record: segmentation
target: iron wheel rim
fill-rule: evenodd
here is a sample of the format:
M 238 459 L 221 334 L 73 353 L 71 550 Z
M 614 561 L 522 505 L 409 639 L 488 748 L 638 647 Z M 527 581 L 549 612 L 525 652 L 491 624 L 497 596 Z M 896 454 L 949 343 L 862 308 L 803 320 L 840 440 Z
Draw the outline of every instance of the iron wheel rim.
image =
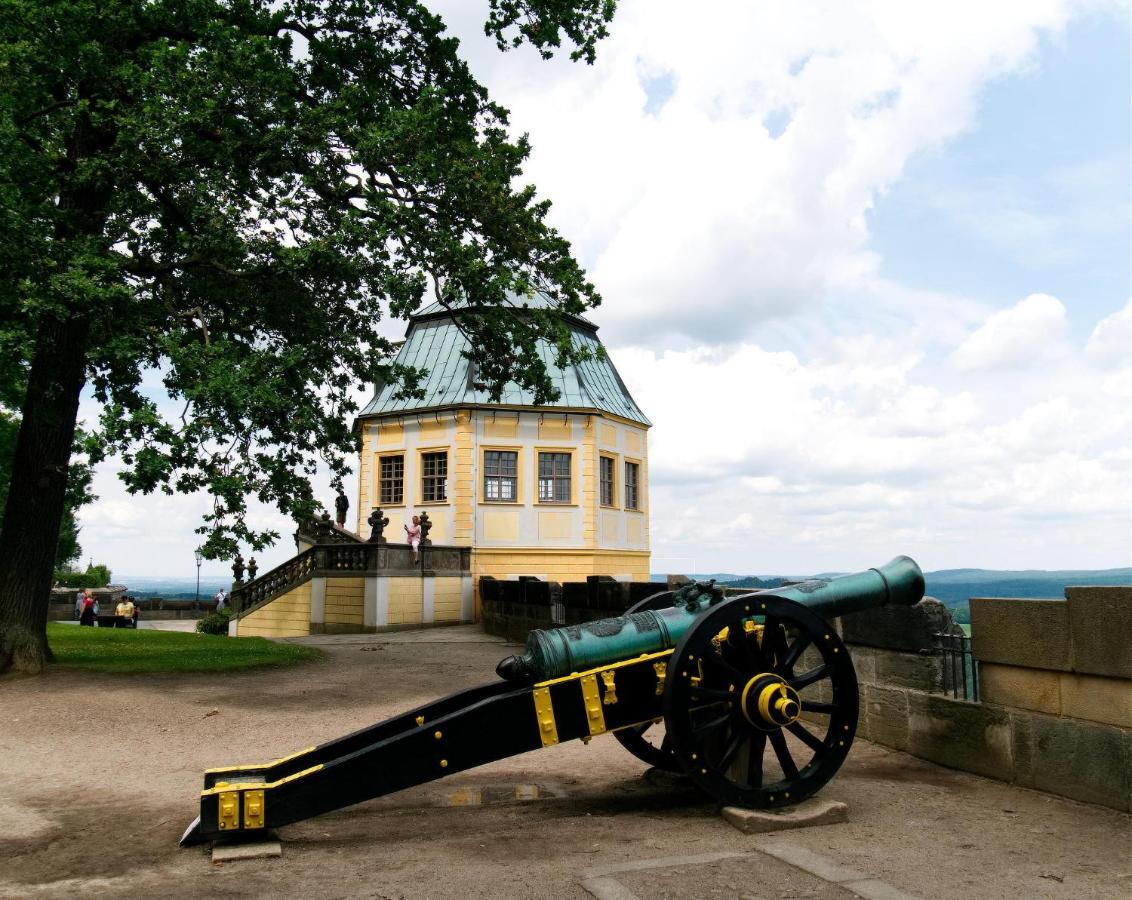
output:
M 663 720 L 653 720 L 648 722 L 615 731 L 614 736 L 620 744 L 634 756 L 648 765 L 661 770 L 674 773 L 683 773 L 683 768 L 672 750 L 670 741 L 665 730 Z M 638 602 L 628 609 L 624 615 L 629 615 L 637 612 L 671 607 L 674 591 L 669 590 L 652 595 Z
M 672 655 L 664 697 L 664 720 L 673 753 L 681 767 L 702 790 L 723 804 L 762 809 L 795 804 L 819 791 L 837 772 L 851 748 L 858 717 L 857 679 L 848 653 L 834 629 L 813 611 L 791 600 L 774 595 L 752 594 L 732 599 L 712 608 L 685 634 Z M 794 691 L 800 701 L 800 714 L 811 714 L 782 727 L 752 715 L 749 688 L 768 676 L 776 676 Z M 794 671 L 809 648 L 816 651 L 821 661 L 800 672 Z M 761 644 L 758 630 L 746 630 L 744 621 L 763 626 Z M 713 642 L 727 628 L 726 639 Z

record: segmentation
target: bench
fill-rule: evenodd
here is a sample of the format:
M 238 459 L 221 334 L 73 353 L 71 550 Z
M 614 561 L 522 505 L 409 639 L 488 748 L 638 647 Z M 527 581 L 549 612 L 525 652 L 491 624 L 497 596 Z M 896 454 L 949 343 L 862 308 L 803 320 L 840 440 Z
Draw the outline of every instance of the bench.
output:
M 101 614 L 96 617 L 99 628 L 113 628 L 117 627 L 132 628 L 137 628 L 137 620 L 127 621 L 115 615 L 109 615 Z

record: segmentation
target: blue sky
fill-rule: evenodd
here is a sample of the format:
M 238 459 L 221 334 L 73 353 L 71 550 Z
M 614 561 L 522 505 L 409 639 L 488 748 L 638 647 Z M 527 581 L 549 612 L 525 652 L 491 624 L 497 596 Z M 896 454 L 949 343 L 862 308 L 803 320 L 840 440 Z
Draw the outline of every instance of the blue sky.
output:
M 1042 35 L 1037 59 L 1025 68 L 989 82 L 980 96 L 978 118 L 971 131 L 941 149 L 913 158 L 901 180 L 881 199 L 870 218 L 873 246 L 884 256 L 884 272 L 891 277 L 987 298 L 1018 297 L 1039 290 L 1057 295 L 1068 305 L 1073 333 L 1085 340 L 1100 317 L 1118 308 L 1128 299 L 1130 279 L 1129 231 L 1132 161 L 1129 151 L 1132 108 L 1128 9 L 1103 11 L 1071 22 L 1059 36 Z
M 573 246 L 606 302 L 591 314 L 621 374 L 651 421 L 649 467 L 653 569 L 769 573 L 860 569 L 908 552 L 926 568 L 1108 568 L 1132 563 L 1132 307 L 1130 303 L 1129 8 L 1124 0 L 954 0 L 950 4 L 782 3 L 719 0 L 713 16 L 691 17 L 683 0 L 622 0 L 594 67 L 540 58 L 528 49 L 502 54 L 482 35 L 482 5 L 445 0 L 437 4 L 473 70 L 534 146 L 525 174 L 552 203 L 551 220 Z M 192 574 L 193 525 L 208 506 L 206 497 L 126 497 L 109 462 L 99 470 L 94 488 L 102 500 L 82 513 L 84 552 L 126 574 Z M 285 538 L 260 558 L 262 572 L 288 557 L 291 526 L 270 509 L 253 508 L 257 526 L 273 525 Z

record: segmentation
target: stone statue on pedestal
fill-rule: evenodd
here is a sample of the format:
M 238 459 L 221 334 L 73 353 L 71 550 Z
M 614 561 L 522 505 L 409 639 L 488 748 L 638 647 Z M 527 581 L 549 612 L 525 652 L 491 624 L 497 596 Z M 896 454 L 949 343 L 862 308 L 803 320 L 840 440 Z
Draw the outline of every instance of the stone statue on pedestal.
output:
M 427 512 L 422 512 L 419 516 L 419 521 L 421 533 L 421 546 L 431 546 L 432 542 L 428 535 L 433 525 L 430 520 Z
M 383 516 L 381 508 L 374 508 L 367 520 L 368 523 L 371 527 L 371 533 L 368 539 L 369 542 L 378 543 L 386 543 L 386 539 L 383 535 L 383 530 L 389 523 L 389 519 Z
M 345 494 L 340 489 L 335 500 L 336 518 L 336 522 L 339 527 L 344 527 L 347 519 L 347 515 L 350 503 Z
M 245 564 L 242 556 L 238 550 L 232 564 L 232 570 L 235 584 L 242 584 L 245 570 Z

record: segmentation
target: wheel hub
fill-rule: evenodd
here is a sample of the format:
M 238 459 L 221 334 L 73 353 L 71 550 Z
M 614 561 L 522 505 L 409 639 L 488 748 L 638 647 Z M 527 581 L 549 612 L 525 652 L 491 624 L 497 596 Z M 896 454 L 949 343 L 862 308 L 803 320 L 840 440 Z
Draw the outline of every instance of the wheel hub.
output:
M 777 729 L 793 723 L 799 718 L 801 711 L 801 703 L 797 692 L 787 684 L 783 677 L 770 673 L 761 673 L 750 679 L 744 688 L 741 697 L 741 708 L 744 716 L 750 724 L 763 730 Z

